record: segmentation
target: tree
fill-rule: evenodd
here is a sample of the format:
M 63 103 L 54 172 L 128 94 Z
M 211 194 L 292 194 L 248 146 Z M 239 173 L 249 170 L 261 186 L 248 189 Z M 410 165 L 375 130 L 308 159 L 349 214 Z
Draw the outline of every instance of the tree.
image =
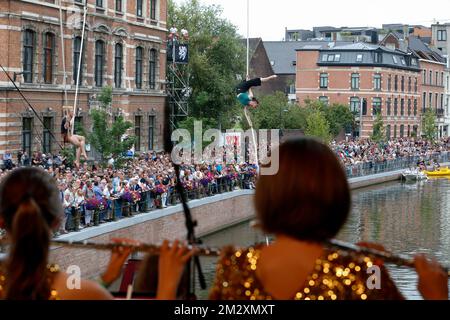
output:
M 229 107 L 235 105 L 235 88 L 237 84 L 236 75 L 245 75 L 245 48 L 238 35 L 236 27 L 222 17 L 222 9 L 216 5 L 204 6 L 197 0 L 188 0 L 181 4 L 177 4 L 172 0 L 168 1 L 168 26 L 187 29 L 190 35 L 189 44 L 189 55 L 190 85 L 192 89 L 192 94 L 189 100 L 191 115 L 196 118 L 202 118 L 217 119 L 217 123 L 223 128 L 230 128 L 235 125 L 229 121 L 236 118 L 236 112 L 242 112 L 238 109 Z
M 203 141 L 203 136 L 206 131 L 210 129 L 216 129 L 217 127 L 217 119 L 203 118 L 188 117 L 182 121 L 179 122 L 178 127 L 180 129 L 185 129 L 189 131 L 192 140 L 193 142 L 195 137 L 194 132 L 194 125 L 196 121 L 200 121 L 201 123 L 202 135 L 202 148 L 203 148 L 210 144 L 212 142 L 207 141 Z
M 111 105 L 112 101 L 112 87 L 110 86 L 105 86 L 97 98 L 98 101 L 100 101 L 102 107 L 105 108 L 109 107 Z
M 126 136 L 126 131 L 132 127 L 132 123 L 124 120 L 123 116 L 119 116 L 111 125 L 108 125 L 108 114 L 105 110 L 99 109 L 95 109 L 90 112 L 92 123 L 92 131 L 88 136 L 88 140 L 90 143 L 101 156 L 102 162 L 110 158 L 114 158 L 116 163 L 120 163 L 124 157 L 124 153 L 131 149 L 135 142 L 135 138 Z
M 100 155 L 103 162 L 109 158 L 114 158 L 116 164 L 120 164 L 124 158 L 124 153 L 132 148 L 132 147 L 135 142 L 135 137 L 128 137 L 125 132 L 134 125 L 130 122 L 124 120 L 123 116 L 118 116 L 113 122 L 109 121 L 109 115 L 105 108 L 112 102 L 112 91 L 107 87 L 105 87 L 99 97 L 101 104 L 101 108 L 91 110 L 90 113 L 92 124 L 92 131 L 87 134 L 87 140 Z
M 375 120 L 373 124 L 373 131 L 370 139 L 376 142 L 381 142 L 385 141 L 385 132 L 384 123 L 382 117 L 380 113 L 378 113 Z
M 306 127 L 304 131 L 306 136 L 312 136 L 318 138 L 324 142 L 328 143 L 331 139 L 330 132 L 330 127 L 328 122 L 324 114 L 321 110 L 315 109 L 310 112 L 306 117 Z
M 279 129 L 283 128 L 283 118 L 286 118 L 285 111 L 287 108 L 288 101 L 286 95 L 281 92 L 276 92 L 275 94 L 263 96 L 259 99 L 260 103 L 258 107 L 251 112 L 253 116 L 253 122 L 255 129 Z
M 348 106 L 341 104 L 334 104 L 330 107 L 324 108 L 325 116 L 330 126 L 330 130 L 333 137 L 337 136 L 341 131 L 343 129 L 351 128 L 355 121 L 355 116 L 350 110 Z
M 437 135 L 436 122 L 436 118 L 435 114 L 432 110 L 431 108 L 427 108 L 426 112 L 423 115 L 423 134 L 426 139 L 432 142 L 434 142 L 435 139 Z
M 284 116 L 283 120 L 285 129 L 300 129 L 304 130 L 306 127 L 306 122 L 307 110 L 306 110 L 298 105 L 294 104 L 289 106 L 288 111 Z

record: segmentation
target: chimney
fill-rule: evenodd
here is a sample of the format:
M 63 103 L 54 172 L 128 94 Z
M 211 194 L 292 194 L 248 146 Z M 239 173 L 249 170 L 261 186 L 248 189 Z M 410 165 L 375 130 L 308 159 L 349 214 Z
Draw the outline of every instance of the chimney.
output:
M 404 40 L 408 40 L 407 39 L 409 36 L 409 27 L 408 25 L 404 25 L 403 28 L 403 36 Z

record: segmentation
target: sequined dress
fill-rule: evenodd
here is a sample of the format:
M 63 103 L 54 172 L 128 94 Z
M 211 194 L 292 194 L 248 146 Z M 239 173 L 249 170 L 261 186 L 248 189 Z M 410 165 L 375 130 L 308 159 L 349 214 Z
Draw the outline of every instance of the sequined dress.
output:
M 372 276 L 370 283 L 375 284 L 374 272 L 368 272 L 370 267 L 374 265 L 374 261 L 369 257 L 361 254 L 347 253 L 325 249 L 321 257 L 317 259 L 314 268 L 303 284 L 299 283 L 299 289 L 291 298 L 297 300 L 399 300 L 403 298 L 384 267 L 380 267 L 380 274 L 381 288 L 368 289 L 368 278 Z M 256 272 L 262 246 L 257 246 L 243 250 L 230 247 L 224 249 L 217 266 L 216 278 L 210 293 L 210 299 L 215 300 L 270 300 L 275 299 L 265 290 L 263 285 L 256 276 Z
M 54 277 L 60 270 L 59 266 L 55 264 L 49 264 L 47 267 L 47 279 L 50 284 L 54 283 L 53 282 Z M 2 271 L 1 263 L 0 265 L 0 299 L 4 299 L 4 290 L 7 279 L 3 270 Z M 59 300 L 60 298 L 58 293 L 55 289 L 51 288 L 50 291 L 48 300 Z

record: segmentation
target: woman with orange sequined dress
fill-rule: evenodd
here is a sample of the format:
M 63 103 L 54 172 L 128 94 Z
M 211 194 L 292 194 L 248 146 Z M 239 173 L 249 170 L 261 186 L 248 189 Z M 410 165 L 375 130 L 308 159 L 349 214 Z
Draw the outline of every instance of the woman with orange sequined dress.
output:
M 312 139 L 305 138 L 286 142 L 279 147 L 279 172 L 272 176 L 260 176 L 256 186 L 255 205 L 258 219 L 264 232 L 275 235 L 275 241 L 268 246 L 256 246 L 252 248 L 238 249 L 231 247 L 224 249 L 218 264 L 216 277 L 209 299 L 230 300 L 268 300 L 272 299 L 331 300 L 403 299 L 382 263 L 360 254 L 331 250 L 323 246 L 323 242 L 335 237 L 345 222 L 350 210 L 350 190 L 343 168 L 331 150 L 325 145 Z
M 58 229 L 63 213 L 60 197 L 60 193 L 52 177 L 42 170 L 37 168 L 21 168 L 12 171 L 0 182 L 0 228 L 5 229 L 11 248 L 5 261 L 0 261 L 0 299 L 17 300 L 54 300 L 61 299 L 94 300 L 113 299 L 112 295 L 104 288 L 119 276 L 122 265 L 130 253 L 130 248 L 112 252 L 110 263 L 107 270 L 99 280 L 100 284 L 93 281 L 81 280 L 79 288 L 68 288 L 68 274 L 59 270 L 58 266 L 49 264 L 49 249 L 52 232 Z M 177 240 L 170 248 L 166 240 L 162 246 L 159 261 L 160 269 L 164 271 L 159 274 L 157 298 L 162 299 L 175 299 L 176 291 L 185 264 L 192 254 L 185 246 L 179 247 Z

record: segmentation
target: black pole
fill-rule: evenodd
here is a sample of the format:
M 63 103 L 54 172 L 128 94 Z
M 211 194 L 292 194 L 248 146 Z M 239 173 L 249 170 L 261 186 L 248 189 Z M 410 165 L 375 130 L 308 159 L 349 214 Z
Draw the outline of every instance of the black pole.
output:
M 201 242 L 195 235 L 195 228 L 198 222 L 193 219 L 191 214 L 190 209 L 187 204 L 187 200 L 186 196 L 185 191 L 181 183 L 180 174 L 180 165 L 173 163 L 176 175 L 176 189 L 180 196 L 182 204 L 185 217 L 185 223 L 187 231 L 187 240 L 190 245 L 200 244 Z M 204 275 L 201 267 L 200 260 L 198 256 L 194 256 L 193 258 L 194 265 L 194 269 L 197 269 L 199 280 L 200 286 L 202 289 L 206 289 L 206 283 Z M 190 264 L 189 262 L 187 271 L 190 275 Z M 192 288 L 191 293 L 194 294 L 195 288 Z

